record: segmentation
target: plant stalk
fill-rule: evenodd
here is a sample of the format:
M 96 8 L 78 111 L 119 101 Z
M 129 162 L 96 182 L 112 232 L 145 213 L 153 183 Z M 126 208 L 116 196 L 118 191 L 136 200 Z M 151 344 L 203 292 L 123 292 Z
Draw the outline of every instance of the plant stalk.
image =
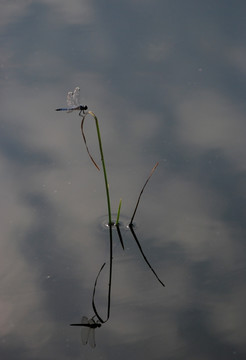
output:
M 92 111 L 88 111 L 89 114 L 94 117 L 96 125 L 98 138 L 100 154 L 101 154 L 101 160 L 103 169 L 105 184 L 107 200 L 108 211 L 108 215 L 109 225 L 112 225 L 111 208 L 110 201 L 109 188 L 109 184 L 108 184 L 106 168 L 105 164 L 103 151 L 102 146 L 101 138 L 98 120 L 96 116 Z

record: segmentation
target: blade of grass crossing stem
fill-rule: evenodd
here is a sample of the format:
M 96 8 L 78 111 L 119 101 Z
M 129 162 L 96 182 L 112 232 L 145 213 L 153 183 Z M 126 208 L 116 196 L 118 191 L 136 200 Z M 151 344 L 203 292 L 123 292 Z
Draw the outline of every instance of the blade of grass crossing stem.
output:
M 157 162 L 153 168 L 152 168 L 151 172 L 144 185 L 142 189 L 138 198 L 136 206 L 131 219 L 130 224 L 131 225 L 132 225 L 137 209 L 142 195 L 145 188 L 150 179 L 153 174 L 159 163 Z

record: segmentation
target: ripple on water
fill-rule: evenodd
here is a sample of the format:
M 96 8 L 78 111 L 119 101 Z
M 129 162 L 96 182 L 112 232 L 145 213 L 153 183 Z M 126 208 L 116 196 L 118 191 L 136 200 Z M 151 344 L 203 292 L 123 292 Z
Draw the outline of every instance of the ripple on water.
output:
M 129 228 L 130 218 L 126 216 L 122 215 L 121 214 L 119 221 L 119 225 L 120 229 L 129 230 L 130 230 Z M 100 216 L 98 223 L 99 223 L 101 228 L 106 229 L 108 229 L 109 228 L 108 217 L 109 216 L 105 215 L 101 217 Z M 117 218 L 117 214 L 112 214 L 112 218 L 113 228 L 115 228 L 115 223 Z M 133 227 L 135 227 L 135 225 L 133 222 Z

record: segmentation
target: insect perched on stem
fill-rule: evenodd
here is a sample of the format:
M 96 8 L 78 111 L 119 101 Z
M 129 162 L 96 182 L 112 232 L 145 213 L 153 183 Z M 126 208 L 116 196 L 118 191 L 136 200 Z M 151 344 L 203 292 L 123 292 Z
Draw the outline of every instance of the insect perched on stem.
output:
M 74 91 L 75 92 L 68 92 L 67 99 L 67 108 L 57 108 L 56 111 L 66 111 L 69 113 L 75 110 L 79 110 L 79 116 L 82 115 L 80 114 L 89 108 L 85 105 L 81 105 L 80 102 L 80 88 L 78 87 L 76 87 Z

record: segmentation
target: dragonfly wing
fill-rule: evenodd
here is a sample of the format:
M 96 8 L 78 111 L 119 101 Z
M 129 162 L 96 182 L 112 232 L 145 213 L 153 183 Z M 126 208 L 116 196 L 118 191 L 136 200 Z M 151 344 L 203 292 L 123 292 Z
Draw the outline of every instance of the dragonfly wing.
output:
M 67 97 L 67 104 L 69 108 L 74 106 L 73 92 L 68 92 Z
M 81 341 L 83 345 L 86 345 L 88 342 L 89 337 L 91 329 L 89 328 L 91 327 L 82 327 L 81 332 Z
M 73 102 L 74 106 L 79 106 L 80 104 L 80 88 L 78 87 L 76 87 L 73 93 Z
M 81 324 L 89 324 L 89 321 L 87 317 L 85 316 L 83 316 L 81 320 Z
M 90 328 L 88 339 L 88 341 L 91 347 L 94 348 L 96 346 L 95 337 L 95 328 Z M 95 321 L 92 319 L 90 319 L 89 322 L 89 324 L 95 324 Z
M 95 348 L 96 344 L 95 339 L 95 328 L 90 328 L 88 341 L 89 341 L 90 346 L 93 348 Z
M 82 326 L 81 333 L 81 340 L 83 345 L 86 345 L 88 342 L 89 337 L 90 333 L 90 327 L 84 326 Z M 89 322 L 87 317 L 83 316 L 81 322 L 81 324 L 88 324 Z

